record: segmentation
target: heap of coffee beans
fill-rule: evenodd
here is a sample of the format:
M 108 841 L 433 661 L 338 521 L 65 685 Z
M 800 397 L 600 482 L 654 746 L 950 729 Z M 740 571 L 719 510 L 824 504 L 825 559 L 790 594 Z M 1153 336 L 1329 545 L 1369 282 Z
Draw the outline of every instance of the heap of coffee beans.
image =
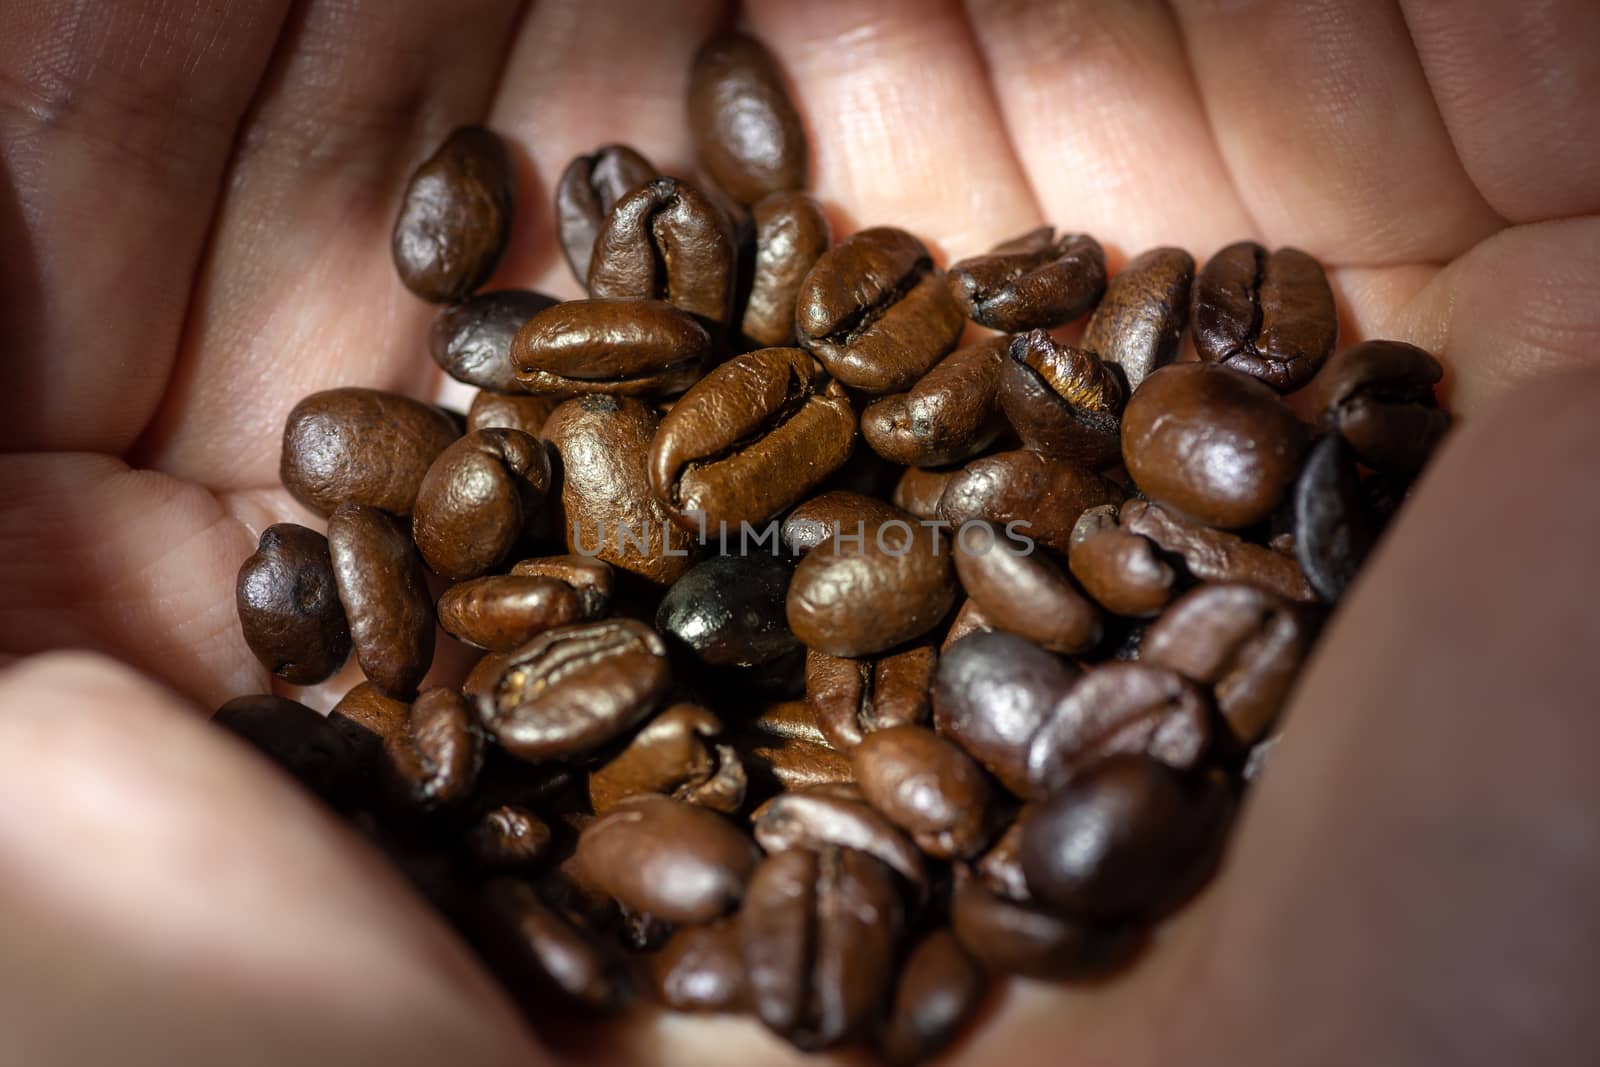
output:
M 803 1050 L 865 1040 L 899 1064 L 929 1058 L 956 1035 L 998 975 L 1080 980 L 1127 964 L 1147 930 L 1204 884 L 1321 627 L 1450 422 L 1433 397 L 1441 366 L 1415 346 L 1374 340 L 1335 353 L 1337 310 L 1321 266 L 1302 252 L 1239 242 L 1202 267 L 1176 247 L 1144 251 L 1113 277 L 1094 238 L 1041 228 L 942 271 L 920 239 L 896 227 L 872 226 L 834 242 L 824 208 L 806 194 L 807 140 L 772 58 L 756 40 L 726 34 L 695 57 L 688 106 L 703 173 L 700 184 L 660 173 L 633 148 L 609 144 L 571 162 L 556 189 L 557 232 L 588 299 L 561 302 L 533 291 L 484 291 L 514 225 L 511 154 L 491 131 L 460 128 L 411 176 L 394 232 L 393 255 L 404 285 L 441 306 L 428 343 L 441 368 L 479 391 L 466 416 L 370 388 L 337 388 L 305 398 L 286 419 L 282 484 L 328 526 L 274 525 L 238 575 L 238 610 L 249 647 L 285 683 L 321 683 L 354 654 L 366 677 L 326 716 L 281 696 L 243 696 L 218 713 L 375 841 L 459 929 L 530 1014 L 610 1013 L 641 997 L 684 1011 L 748 1013 Z M 426 687 L 438 629 L 483 654 L 460 683 Z M 1177 359 L 1188 326 L 1199 361 Z

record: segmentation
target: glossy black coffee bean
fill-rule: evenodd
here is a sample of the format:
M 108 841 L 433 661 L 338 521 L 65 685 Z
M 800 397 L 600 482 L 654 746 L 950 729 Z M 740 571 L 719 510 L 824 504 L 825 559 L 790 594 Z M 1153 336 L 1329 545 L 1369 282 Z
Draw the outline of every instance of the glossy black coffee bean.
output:
M 596 237 L 617 200 L 658 176 L 653 164 L 628 145 L 612 144 L 601 147 L 591 154 L 575 157 L 562 174 L 557 186 L 555 200 L 557 227 L 564 256 L 578 283 L 586 285 Z
M 279 480 L 296 500 L 319 515 L 327 516 L 342 503 L 365 504 L 402 516 L 410 514 L 422 479 L 438 455 L 460 436 L 460 426 L 442 410 L 404 396 L 363 388 L 340 388 L 315 393 L 298 402 L 286 420 L 280 461 Z
M 795 344 L 795 304 L 805 276 L 831 243 L 831 230 L 820 204 L 813 198 L 801 192 L 779 192 L 757 201 L 751 209 L 756 252 L 751 283 L 740 326 L 745 342 L 753 347 L 780 347 Z
M 557 303 L 555 298 L 540 293 L 518 290 L 502 290 L 477 294 L 460 303 L 441 309 L 430 330 L 429 347 L 435 362 L 453 378 L 481 389 L 504 393 L 519 391 L 512 360 L 512 342 L 518 330 L 537 313 Z
M 714 666 L 749 667 L 767 663 L 799 647 L 799 641 L 789 629 L 785 612 L 785 600 L 792 569 L 787 561 L 767 554 L 722 556 L 702 561 L 683 575 L 664 595 L 656 615 L 656 629 L 685 648 L 699 661 Z
M 338 594 L 348 620 L 353 647 L 364 674 L 376 687 L 392 697 L 410 699 L 432 662 L 435 642 L 435 612 L 422 564 L 403 523 L 385 512 L 361 505 L 345 504 L 333 513 L 328 522 L 328 540 Z
M 596 239 L 587 279 L 591 297 L 664 300 L 706 325 L 726 324 L 731 311 L 736 269 L 734 234 L 729 218 L 692 184 L 673 178 L 656 178 L 618 199 Z
M 979 324 L 1006 333 L 1061 326 L 1093 308 L 1106 288 L 1105 254 L 1097 241 L 1085 234 L 1064 234 L 1057 238 L 1052 227 L 1045 226 L 997 246 L 988 253 L 957 262 L 949 270 L 950 289 L 966 315 Z
M 1166 247 L 1149 250 L 1129 262 L 1110 282 L 1086 328 L 1082 342 L 1083 347 L 1122 369 L 1130 390 L 1136 390 L 1147 376 L 1175 359 L 1190 310 L 1190 294 L 1196 266 L 1192 257 L 1181 249 Z
M 1337 602 L 1361 568 L 1376 538 L 1375 524 L 1369 519 L 1355 456 L 1339 435 L 1330 433 L 1311 447 L 1290 495 L 1296 557 L 1310 585 L 1326 603 Z
M 1290 392 L 1311 380 L 1331 352 L 1337 336 L 1338 321 L 1333 296 L 1321 266 L 1310 255 L 1289 247 L 1270 252 L 1256 243 L 1247 241 L 1231 245 L 1215 254 L 1200 271 L 1193 288 L 1193 336 L 1200 358 L 1248 374 L 1282 392 Z
M 508 241 L 512 221 L 515 174 L 510 155 L 500 137 L 482 127 L 466 126 L 455 129 L 438 149 L 413 172 L 404 194 L 392 237 L 393 258 L 401 280 L 418 297 L 440 303 L 462 300 L 489 279 Z
M 623 802 L 587 826 L 579 837 L 577 859 L 588 878 L 625 906 L 670 921 L 702 924 L 736 908 L 761 855 L 754 842 L 734 823 L 718 813 L 666 797 L 645 794 Z
M 274 524 L 262 533 L 256 552 L 242 564 L 236 579 L 236 607 L 245 639 L 255 657 L 275 675 L 294 685 L 313 685 L 331 676 L 347 661 L 351 647 L 349 628 L 337 591 L 326 537 L 297 524 Z
M 775 58 L 756 38 L 733 32 L 717 35 L 700 46 L 691 66 L 688 90 L 688 118 L 700 163 L 722 189 L 738 203 L 749 205 L 770 194 L 806 188 L 809 162 L 805 128 L 789 96 Z
M 1323 428 L 1341 435 L 1364 464 L 1384 472 L 1413 473 L 1420 470 L 1451 425 L 1450 413 L 1439 410 L 1434 390 L 1444 371 L 1440 363 L 1424 350 L 1399 341 L 1367 341 L 1336 354 L 1314 380 L 1311 389 Z
M 1118 465 L 1121 455 L 1120 429 L 1121 414 L 1127 395 L 1120 369 L 1103 361 L 1091 351 L 1059 345 L 1042 329 L 1012 339 L 1001 373 L 999 394 L 1004 413 L 1025 447 L 1098 470 Z
M 891 462 L 914 466 L 936 466 L 963 461 L 985 450 L 1003 432 L 999 393 L 1008 339 L 1000 336 L 954 350 L 918 380 L 908 392 L 884 397 L 870 403 L 861 414 L 862 439 L 878 454 Z

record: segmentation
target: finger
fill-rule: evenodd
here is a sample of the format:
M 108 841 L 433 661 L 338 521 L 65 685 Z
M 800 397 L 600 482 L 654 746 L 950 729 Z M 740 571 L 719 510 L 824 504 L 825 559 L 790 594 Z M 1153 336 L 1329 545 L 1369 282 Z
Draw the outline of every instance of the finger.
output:
M 0 674 L 0 751 L 21 754 L 0 778 L 0 918 L 7 950 L 0 972 L 0 1027 L 11 1062 L 157 1064 L 361 1063 L 486 1065 L 542 1061 L 503 997 L 465 952 L 370 851 L 264 761 L 127 668 L 91 656 L 40 657 Z
M 1067 228 L 1085 230 L 1128 255 L 1165 243 L 1205 251 L 1254 234 L 1254 225 L 1241 204 L 1212 139 L 1172 15 L 1164 2 L 1032 4 L 1016 0 L 969 0 L 969 15 L 995 83 L 1000 109 L 1046 216 Z
M 1488 202 L 1507 219 L 1522 222 L 1600 213 L 1600 150 L 1593 135 L 1600 122 L 1600 7 L 1589 0 L 1553 0 L 1538 4 L 1442 5 L 1403 0 L 1406 18 L 1435 99 L 1467 172 Z
M 1176 5 L 1198 86 L 1224 159 L 1251 214 L 1271 243 L 1296 245 L 1331 264 L 1365 266 L 1445 261 L 1475 244 L 1501 224 L 1464 172 L 1430 93 L 1399 10 L 1388 2 L 1351 4 L 1333 0 L 1306 0 L 1296 3 L 1181 0 Z
M 83 449 L 122 454 L 148 422 L 160 398 L 183 325 L 190 287 L 237 124 L 274 44 L 286 4 L 281 0 L 239 5 L 160 0 L 137 4 L 71 0 L 7 0 L 0 8 L 0 260 L 0 333 L 6 353 L 6 389 L 0 393 L 0 449 Z

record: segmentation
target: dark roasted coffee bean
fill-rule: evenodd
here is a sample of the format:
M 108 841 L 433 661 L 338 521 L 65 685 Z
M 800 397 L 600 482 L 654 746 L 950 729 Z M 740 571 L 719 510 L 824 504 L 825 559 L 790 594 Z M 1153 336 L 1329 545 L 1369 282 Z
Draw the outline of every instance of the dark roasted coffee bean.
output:
M 957 545 L 962 543 L 961 527 L 973 521 L 990 524 L 989 536 L 1000 534 L 1035 540 L 1064 553 L 1069 549 L 1071 531 L 1080 514 L 1091 507 L 1120 503 L 1127 493 L 1116 484 L 1078 464 L 1029 450 L 1001 452 L 971 462 L 949 480 L 938 504 L 938 517 L 950 524 Z M 974 547 L 986 542 L 983 530 L 972 533 Z
M 1025 447 L 1099 470 L 1120 463 L 1120 417 L 1127 396 L 1119 368 L 1101 361 L 1093 352 L 1059 345 L 1044 330 L 1037 330 L 1012 339 L 1003 365 L 999 394 L 1005 415 Z
M 880 1009 L 890 989 L 900 922 L 900 904 L 887 867 L 864 852 L 830 847 L 820 852 L 793 850 L 770 856 L 752 876 L 746 902 L 736 921 L 748 987 L 755 1013 L 767 1026 L 799 1048 L 809 1050 L 831 1047 L 863 1032 Z
M 646 795 L 629 799 L 588 825 L 579 838 L 577 858 L 588 877 L 625 906 L 670 921 L 703 924 L 736 908 L 761 855 L 756 846 L 735 824 L 715 812 L 662 796 Z
M 973 872 L 990 892 L 1013 902 L 1026 903 L 1031 901 L 1021 865 L 1020 850 L 1023 821 L 1030 808 L 1025 805 L 1003 833 L 972 866 Z
M 1203 584 L 1181 597 L 1151 626 L 1144 639 L 1140 656 L 1145 662 L 1165 666 L 1212 688 L 1219 711 L 1239 741 L 1247 746 L 1260 738 L 1278 715 L 1316 637 L 1315 621 L 1306 610 L 1272 593 L 1246 584 Z
M 1376 538 L 1375 524 L 1369 520 L 1355 456 L 1338 434 L 1327 435 L 1310 448 L 1291 494 L 1294 536 L 1294 554 L 1311 586 L 1325 602 L 1336 603 L 1360 569 Z
M 586 285 L 596 237 L 617 200 L 658 176 L 658 171 L 639 153 L 628 145 L 614 144 L 601 147 L 591 154 L 575 157 L 563 173 L 558 183 L 555 201 L 557 226 L 564 255 L 579 285 Z
M 889 227 L 875 227 L 859 231 L 824 253 L 803 281 L 796 308 L 799 339 L 843 384 L 874 395 L 906 390 L 955 345 L 965 320 L 923 243 L 905 231 Z
M 1333 295 L 1321 266 L 1310 255 L 1290 247 L 1271 252 L 1249 240 L 1223 248 L 1203 266 L 1193 288 L 1193 336 L 1200 358 L 1251 375 L 1281 392 L 1290 392 L 1311 380 L 1331 352 L 1337 336 L 1338 321 Z
M 878 1037 L 878 1046 L 891 1064 L 909 1066 L 927 1061 L 944 1049 L 977 1011 L 987 988 L 983 971 L 950 929 L 941 927 L 926 935 L 910 952 L 903 966 L 888 1017 Z
M 1140 943 L 1132 927 L 1105 927 L 1068 920 L 1045 909 L 1005 898 L 989 891 L 963 867 L 957 868 L 950 910 L 951 929 L 959 941 L 984 968 L 993 972 L 1057 980 L 1101 974 L 1128 958 Z
M 1146 501 L 1130 500 L 1123 505 L 1120 516 L 1122 527 L 1129 532 L 1145 537 L 1165 552 L 1181 558 L 1190 574 L 1205 581 L 1240 582 L 1266 589 L 1292 600 L 1311 602 L 1317 598 L 1295 558 L 1247 541 L 1231 533 L 1192 522 Z
M 846 659 L 809 649 L 806 662 L 807 704 L 827 741 L 839 751 L 848 751 L 873 731 L 895 726 L 920 724 L 928 718 L 930 707 L 929 697 L 938 655 L 930 645 L 922 645 L 870 659 Z
M 797 566 L 786 597 L 789 627 L 809 648 L 845 657 L 872 655 L 920 637 L 939 623 L 955 601 L 956 585 L 948 543 L 941 540 L 935 529 L 894 519 L 877 528 L 833 537 L 812 550 Z
M 438 687 L 421 693 L 410 707 L 405 734 L 388 738 L 384 751 L 404 804 L 421 811 L 431 811 L 462 802 L 473 789 L 482 763 L 482 748 L 471 708 L 458 691 Z
M 513 565 L 510 571 L 511 576 L 551 578 L 560 581 L 573 589 L 578 596 L 582 616 L 587 619 L 598 618 L 608 614 L 611 604 L 614 580 L 614 571 L 611 565 L 599 559 L 578 555 L 557 555 L 525 559 Z
M 1213 364 L 1174 364 L 1151 375 L 1128 403 L 1122 421 L 1122 453 L 1128 472 L 1145 495 L 1209 525 L 1230 529 L 1247 527 L 1270 516 L 1291 484 L 1308 438 L 1307 428 L 1278 396 L 1250 376 Z
M 332 801 L 344 793 L 359 770 L 358 752 L 348 733 L 311 708 L 292 700 L 267 693 L 236 698 L 219 707 L 212 720 L 247 742 L 316 794 Z
M 942 655 L 957 641 L 971 633 L 992 631 L 996 628 L 991 624 L 976 601 L 968 597 L 957 612 L 941 645 L 940 654 Z
M 474 916 L 474 941 L 514 998 L 528 1010 L 549 1012 L 552 992 L 581 1008 L 608 1013 L 621 1007 L 629 997 L 626 969 L 621 953 L 547 905 L 532 885 L 503 877 L 484 884 Z
M 1117 509 L 1107 508 L 1085 511 L 1074 531 L 1069 556 L 1069 569 L 1088 594 L 1109 611 L 1119 615 L 1140 618 L 1155 616 L 1171 600 L 1176 579 L 1173 569 L 1156 554 L 1153 544 L 1148 539 L 1120 529 L 1117 524 Z
M 693 185 L 678 179 L 665 177 L 653 179 L 617 201 L 596 239 L 588 277 L 588 290 L 594 298 L 662 299 L 706 325 L 726 324 L 731 310 L 736 270 L 736 255 L 732 227 L 727 217 Z
M 650 450 L 650 479 L 654 492 L 684 529 L 719 531 L 723 524 L 738 533 L 741 523 L 761 523 L 797 501 L 847 460 L 855 438 L 855 414 L 840 383 L 831 380 L 818 362 L 800 349 L 772 348 L 741 355 L 715 369 L 694 385 L 662 420 Z
M 242 563 L 236 579 L 236 607 L 246 642 L 254 656 L 275 675 L 294 685 L 311 685 L 323 681 L 341 668 L 350 654 L 351 642 L 346 617 L 338 598 L 327 539 L 323 535 L 299 525 L 287 523 L 270 526 L 262 533 L 256 552 Z
M 479 577 L 502 563 L 524 536 L 546 524 L 546 496 L 551 484 L 550 461 L 543 442 L 518 430 L 488 429 L 467 434 L 440 454 L 421 482 L 413 512 L 412 535 L 425 562 L 437 574 L 455 580 Z
M 547 309 L 527 321 L 517 334 L 512 345 L 512 366 L 520 386 L 532 394 L 606 393 L 626 396 L 665 397 L 682 391 L 699 377 L 711 343 L 708 333 L 693 318 L 662 300 L 617 298 L 567 301 Z
M 903 472 L 895 484 L 891 497 L 895 506 L 921 519 L 934 519 L 938 517 L 938 503 L 948 482 L 959 473 L 959 469 L 945 470 L 932 470 L 910 467 Z
M 364 674 L 375 686 L 390 696 L 409 699 L 432 663 L 435 641 L 435 614 L 422 563 L 402 523 L 391 515 L 372 507 L 345 503 L 328 520 L 328 540 L 338 594 L 348 620 L 353 647 Z
M 461 689 L 464 696 L 475 704 L 482 695 L 490 691 L 509 661 L 509 655 L 505 653 L 487 653 L 475 663 L 462 683 Z
M 688 1012 L 734 1012 L 744 1008 L 745 978 L 736 925 L 733 920 L 720 920 L 709 925 L 680 928 L 653 959 L 651 966 L 653 985 L 658 1001 L 673 1010 Z
M 758 808 L 751 816 L 754 836 L 763 849 L 772 854 L 795 848 L 819 852 L 829 847 L 856 849 L 877 857 L 918 890 L 928 882 L 925 859 L 909 836 L 866 800 L 854 784 L 835 783 L 805 786 L 781 793 Z
M 798 740 L 826 746 L 827 741 L 806 704 L 797 700 L 772 701 L 760 706 L 753 717 L 744 721 L 755 736 Z
M 473 646 L 497 652 L 510 652 L 541 633 L 586 618 L 579 596 L 569 585 L 552 578 L 524 577 L 509 575 L 494 575 L 454 585 L 442 594 L 437 605 L 440 626 L 453 637 Z
M 745 771 L 733 747 L 712 742 L 722 734 L 722 724 L 712 712 L 698 705 L 683 703 L 666 708 L 639 731 L 619 754 L 588 774 L 588 793 L 593 811 L 602 815 L 629 797 L 645 794 L 664 794 L 731 814 L 743 804 L 746 788 Z
M 874 530 L 890 519 L 913 520 L 913 516 L 880 499 L 849 490 L 830 490 L 799 504 L 785 516 L 780 531 L 783 548 L 791 556 L 802 557 L 837 533 L 853 533 L 859 530 Z
M 864 797 L 893 822 L 911 834 L 917 846 L 930 856 L 942 859 L 968 858 L 976 854 L 987 841 L 989 788 L 984 772 L 960 748 L 928 729 L 918 726 L 896 726 L 869 733 L 851 753 L 857 781 Z
M 671 683 L 664 642 L 650 627 L 628 618 L 576 624 L 548 631 L 513 653 L 506 669 L 490 693 L 480 699 L 479 710 L 484 724 L 506 750 L 527 761 L 579 757 L 626 733 L 654 710 Z
M 551 848 L 552 830 L 538 815 L 526 807 L 508 804 L 495 807 L 482 814 L 467 832 L 466 848 L 476 869 L 487 874 L 524 872 L 537 867 Z
M 816 786 L 849 783 L 853 781 L 853 770 L 847 755 L 839 752 L 820 740 L 814 741 L 796 737 L 756 736 L 747 739 L 739 751 L 749 777 L 751 794 L 766 796 L 777 790 L 798 790 Z M 804 711 L 804 703 L 794 701 L 794 706 Z
M 1154 759 L 1142 756 L 1116 756 L 1087 768 L 1034 808 L 1023 827 L 1022 864 L 1033 897 L 1069 917 L 1096 922 L 1147 919 L 1173 907 L 1194 891 L 1213 868 L 1232 814 L 1232 798 L 1220 777 L 1179 772 Z
M 1085 234 L 1064 234 L 1056 239 L 1053 227 L 1045 226 L 997 246 L 988 253 L 963 260 L 949 268 L 949 282 L 952 293 L 966 315 L 979 324 L 1005 333 L 1061 326 L 1092 309 L 1107 287 L 1104 252 L 1097 241 Z
M 749 205 L 770 194 L 806 188 L 808 173 L 808 152 L 805 128 L 787 92 L 775 59 L 759 41 L 747 35 L 729 32 L 714 37 L 701 45 L 691 65 L 688 94 L 689 122 L 701 166 L 726 193 L 740 204 Z
M 1085 330 L 1082 345 L 1108 362 L 1121 366 L 1130 389 L 1135 391 L 1147 376 L 1176 358 L 1183 330 L 1189 318 L 1191 286 L 1195 268 L 1194 259 L 1182 249 L 1163 247 L 1142 253 L 1112 279 Z
M 402 516 L 410 514 L 422 479 L 437 456 L 461 434 L 453 418 L 439 409 L 404 396 L 363 388 L 340 388 L 310 394 L 295 406 L 286 420 L 280 464 L 280 481 L 296 500 L 319 515 L 327 516 L 342 503 L 366 504 Z
M 519 390 L 512 361 L 512 343 L 519 329 L 537 313 L 557 303 L 556 299 L 540 293 L 517 290 L 502 290 L 479 294 L 441 310 L 435 319 L 430 332 L 430 351 L 436 363 L 454 379 L 481 389 L 510 394 Z
M 392 234 L 392 254 L 401 280 L 416 296 L 438 303 L 462 300 L 489 279 L 508 241 L 512 221 L 515 175 L 510 155 L 500 137 L 482 127 L 466 126 L 455 129 L 438 149 L 411 174 Z
M 336 703 L 329 716 L 330 723 L 346 736 L 364 766 L 370 767 L 379 759 L 385 746 L 403 739 L 409 728 L 410 707 L 408 703 L 385 695 L 369 682 L 362 682 L 353 687 Z
M 768 663 L 799 647 L 799 641 L 788 628 L 785 612 L 785 598 L 792 569 L 787 561 L 765 554 L 715 557 L 697 564 L 676 581 L 663 598 L 656 615 L 656 629 L 689 650 L 698 661 L 713 666 L 749 667 Z
M 785 347 L 795 343 L 795 303 L 805 276 L 831 242 L 831 230 L 822 209 L 814 198 L 799 192 L 779 192 L 763 198 L 752 206 L 755 246 L 753 276 L 741 323 L 741 331 L 750 347 Z
M 1444 373 L 1440 363 L 1424 350 L 1399 341 L 1377 341 L 1360 343 L 1335 355 L 1314 380 L 1311 389 L 1323 428 L 1342 435 L 1365 465 L 1387 472 L 1412 473 L 1419 471 L 1450 426 L 1450 413 L 1439 410 L 1433 389 Z
M 1082 653 L 1097 645 L 1103 634 L 1102 616 L 1096 605 L 1079 591 L 1060 565 L 1038 546 L 1027 552 L 1005 538 L 957 538 L 954 562 L 962 585 L 992 628 L 1019 634 L 1056 653 Z
M 480 390 L 474 397 L 467 415 L 466 428 L 468 433 L 486 429 L 516 429 L 535 437 L 539 437 L 546 417 L 562 401 L 560 396 L 511 395 Z
M 956 349 L 920 378 L 907 393 L 884 397 L 869 404 L 861 414 L 862 437 L 875 452 L 891 462 L 914 466 L 933 466 L 960 462 L 984 451 L 1005 428 L 1000 413 L 999 389 L 1008 338 L 998 337 Z

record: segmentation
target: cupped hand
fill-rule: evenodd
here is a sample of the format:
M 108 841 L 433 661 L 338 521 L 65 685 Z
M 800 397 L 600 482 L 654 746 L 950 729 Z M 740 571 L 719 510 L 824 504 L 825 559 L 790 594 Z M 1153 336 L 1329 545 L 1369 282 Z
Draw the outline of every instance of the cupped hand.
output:
M 1459 429 L 1340 614 L 1298 694 L 1285 743 L 1250 805 L 1220 880 L 1113 983 L 1073 988 L 1014 982 L 954 1058 L 975 1063 L 1580 1062 L 1600 1040 L 1587 997 L 1600 981 L 1600 840 L 1588 824 L 1600 804 L 1595 542 L 1600 535 L 1600 143 L 1600 8 L 1583 0 L 1498 4 L 869 2 L 760 0 L 739 14 L 782 61 L 812 135 L 815 190 L 841 225 L 898 224 L 954 260 L 1045 222 L 1099 236 L 1117 262 L 1155 244 L 1182 244 L 1201 258 L 1242 237 L 1304 248 L 1326 263 L 1343 313 L 1342 340 L 1400 337 L 1439 354 Z M 552 234 L 552 185 L 569 158 L 610 140 L 633 143 L 665 171 L 693 172 L 682 99 L 692 49 L 731 13 L 711 2 L 336 0 L 239 3 L 6 0 L 0 17 L 0 656 L 87 648 L 144 672 L 85 655 L 30 657 L 0 675 L 0 1061 L 32 1063 L 539 1063 L 553 1038 L 528 1032 L 466 954 L 369 854 L 254 757 L 202 723 L 200 710 L 268 685 L 233 615 L 233 575 L 266 524 L 309 519 L 275 483 L 283 416 L 304 393 L 344 384 L 449 396 L 424 347 L 431 310 L 400 287 L 388 258 L 388 232 L 405 175 L 454 124 L 483 120 L 520 147 L 517 236 L 493 283 L 577 295 Z M 771 1063 L 786 1054 L 752 1022 L 646 1018 L 560 1047 L 608 1063 Z

